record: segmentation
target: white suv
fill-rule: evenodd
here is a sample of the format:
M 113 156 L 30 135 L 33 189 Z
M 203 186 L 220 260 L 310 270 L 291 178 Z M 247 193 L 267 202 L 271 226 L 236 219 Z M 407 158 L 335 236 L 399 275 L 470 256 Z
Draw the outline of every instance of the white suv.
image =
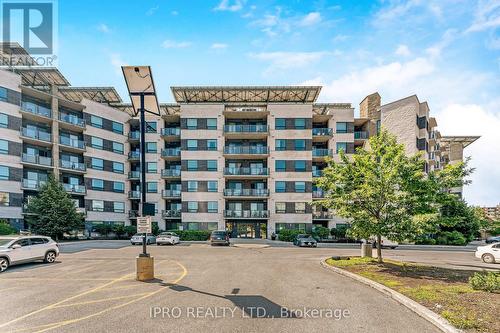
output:
M 38 260 L 43 260 L 47 263 L 51 263 L 55 262 L 56 258 L 59 254 L 59 249 L 58 244 L 49 237 L 41 236 L 0 236 L 0 272 L 4 271 L 11 265 L 35 261 Z

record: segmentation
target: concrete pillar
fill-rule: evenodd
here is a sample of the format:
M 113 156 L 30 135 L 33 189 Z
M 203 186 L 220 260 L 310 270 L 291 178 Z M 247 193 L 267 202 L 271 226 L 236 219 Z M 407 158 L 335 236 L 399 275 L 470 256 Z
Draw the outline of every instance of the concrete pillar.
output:
M 141 281 L 146 281 L 153 280 L 154 278 L 154 258 L 152 257 L 142 257 L 138 256 L 140 257 L 136 257 L 136 280 Z
M 368 243 L 362 243 L 361 246 L 361 257 L 372 257 L 372 244 Z

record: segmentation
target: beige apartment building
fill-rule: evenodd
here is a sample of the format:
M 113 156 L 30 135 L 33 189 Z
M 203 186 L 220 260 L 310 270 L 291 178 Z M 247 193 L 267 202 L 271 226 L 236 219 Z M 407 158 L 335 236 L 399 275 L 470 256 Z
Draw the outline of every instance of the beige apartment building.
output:
M 311 230 L 316 224 L 330 228 L 346 222 L 327 210 L 314 207 L 310 203 L 322 198 L 325 194 L 314 186 L 314 177 L 320 176 L 327 156 L 337 160 L 340 149 L 351 155 L 383 126 L 396 135 L 409 154 L 423 151 L 427 170 L 433 170 L 463 159 L 463 149 L 478 137 L 442 137 L 437 130 L 436 120 L 429 116 L 429 106 L 415 95 L 384 105 L 378 93 L 367 96 L 360 104 L 360 117 L 355 119 L 352 104 L 316 103 L 321 87 L 309 86 L 287 87 L 171 87 L 175 103 L 160 105 L 161 116 L 147 115 L 146 153 L 147 201 L 156 204 L 154 220 L 162 230 L 173 229 L 205 230 L 224 229 L 231 231 L 233 237 L 267 238 L 285 228 L 290 229 Z M 50 173 L 56 175 L 73 199 L 77 208 L 86 215 L 86 230 L 99 223 L 118 223 L 135 226 L 140 199 L 139 122 L 132 114 L 130 104 L 124 103 L 112 87 L 73 87 L 56 68 L 23 67 L 0 70 L 0 219 L 6 219 L 18 229 L 26 228 L 23 208 L 37 192 Z

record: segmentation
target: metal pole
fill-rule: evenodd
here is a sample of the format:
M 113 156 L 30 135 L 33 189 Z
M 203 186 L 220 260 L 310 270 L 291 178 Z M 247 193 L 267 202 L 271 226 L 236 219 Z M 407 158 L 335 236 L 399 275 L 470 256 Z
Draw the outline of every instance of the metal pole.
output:
M 144 205 L 146 201 L 146 160 L 145 145 L 146 147 L 145 139 L 146 125 L 145 120 L 144 97 L 144 93 L 140 93 L 140 149 L 141 157 L 140 155 L 141 178 L 140 186 L 141 194 L 140 206 L 141 212 L 141 216 L 145 218 L 144 209 Z M 147 234 L 145 233 L 143 238 L 143 242 L 142 246 L 143 250 L 142 257 L 148 257 L 147 248 Z

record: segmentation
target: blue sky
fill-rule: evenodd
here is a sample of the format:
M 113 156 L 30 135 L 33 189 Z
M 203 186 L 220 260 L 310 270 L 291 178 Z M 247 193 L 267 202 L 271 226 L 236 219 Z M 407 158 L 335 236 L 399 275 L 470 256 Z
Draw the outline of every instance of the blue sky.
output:
M 252 0 L 142 1 L 80 1 L 58 0 L 59 19 L 59 67 L 73 85 L 115 86 L 126 101 L 125 87 L 120 70 L 121 65 L 147 64 L 152 66 L 161 102 L 173 101 L 169 88 L 173 85 L 271 85 L 318 84 L 323 86 L 320 102 L 350 102 L 355 106 L 369 93 L 380 91 L 383 104 L 416 93 L 422 101 L 428 101 L 433 115 L 437 117 L 441 132 L 446 135 L 482 135 L 481 139 L 466 149 L 466 155 L 473 156 L 472 165 L 476 170 L 472 178 L 473 184 L 466 189 L 465 196 L 470 203 L 481 205 L 497 205 L 500 200 L 500 0 L 469 0 L 293 1 Z

